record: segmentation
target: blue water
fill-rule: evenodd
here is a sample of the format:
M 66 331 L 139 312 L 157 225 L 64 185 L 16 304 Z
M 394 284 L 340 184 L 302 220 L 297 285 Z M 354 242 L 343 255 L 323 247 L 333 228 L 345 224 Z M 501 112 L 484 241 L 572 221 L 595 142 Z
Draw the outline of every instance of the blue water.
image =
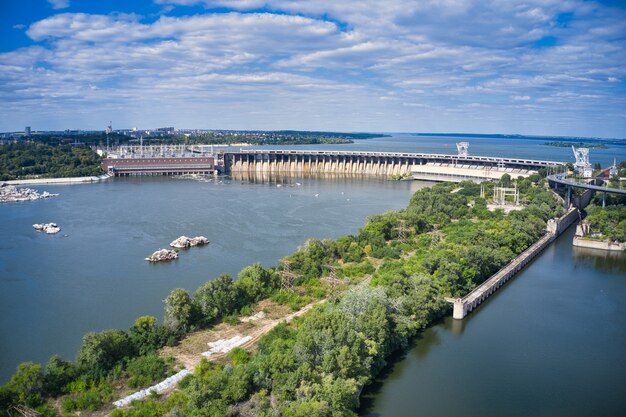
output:
M 353 144 L 335 145 L 311 145 L 293 146 L 251 147 L 261 149 L 274 148 L 348 150 L 370 151 L 409 152 L 451 154 L 457 154 L 456 142 L 466 141 L 470 143 L 469 153 L 475 155 L 524 158 L 565 162 L 575 162 L 571 147 L 558 147 L 543 145 L 547 142 L 562 141 L 561 139 L 547 138 L 510 138 L 466 137 L 414 136 L 403 134 L 395 134 L 390 137 L 385 137 L 362 140 L 355 140 Z M 597 161 L 604 167 L 611 166 L 615 157 L 618 163 L 621 160 L 626 160 L 626 140 L 620 140 L 618 144 L 609 143 L 607 149 L 601 149 L 591 148 L 590 153 L 590 162 L 594 165 Z
M 62 195 L 54 199 L 0 206 L 0 383 L 7 381 L 19 362 L 29 360 L 44 362 L 54 353 L 73 359 L 84 332 L 129 327 L 138 315 L 149 314 L 162 318 L 162 301 L 172 288 L 182 287 L 191 291 L 224 271 L 235 275 L 243 266 L 256 262 L 272 266 L 311 237 L 332 238 L 357 231 L 369 215 L 406 206 L 412 193 L 426 184 L 414 182 L 390 182 L 378 179 L 329 177 L 325 179 L 284 178 L 279 188 L 275 182 L 222 179 L 203 182 L 168 178 L 114 179 L 101 184 L 36 187 Z M 602 253 L 574 251 L 565 236 L 543 253 L 531 266 L 473 313 L 463 325 L 449 320 L 428 330 L 411 351 L 387 371 L 381 387 L 368 390 L 363 413 L 378 416 L 620 415 L 625 406 L 622 393 L 626 391 L 623 349 L 626 344 L 626 317 L 623 300 L 626 295 L 626 265 Z M 396 136 L 358 141 L 348 145 L 307 146 L 302 148 L 377 151 L 456 153 L 455 142 L 467 140 L 472 154 L 574 162 L 571 149 L 544 146 L 552 138 L 518 139 Z M 182 234 L 207 236 L 212 244 L 182 253 L 179 260 L 168 264 L 150 265 L 142 259 Z M 626 143 L 591 151 L 591 161 L 607 165 L 626 158 Z M 62 232 L 51 237 L 32 230 L 32 223 L 59 222 Z
M 199 181 L 160 177 L 142 178 L 118 178 L 95 184 L 37 187 L 43 190 L 60 193 L 59 197 L 31 202 L 0 205 L 0 351 L 0 384 L 8 379 L 19 362 L 30 360 L 45 363 L 50 355 L 57 353 L 68 359 L 73 359 L 85 332 L 114 328 L 128 329 L 138 316 L 148 314 L 161 318 L 163 314 L 162 301 L 173 288 L 182 287 L 192 292 L 202 283 L 226 272 L 234 276 L 245 266 L 257 262 L 271 267 L 310 238 L 335 238 L 345 234 L 356 233 L 370 215 L 406 206 L 412 193 L 427 184 L 415 182 L 391 182 L 378 179 L 338 178 L 284 178 L 282 184 L 224 179 Z M 180 258 L 172 263 L 150 264 L 143 259 L 159 248 L 163 248 L 180 235 L 205 235 L 211 242 L 208 247 L 192 248 L 180 254 Z M 33 229 L 32 223 L 57 222 L 62 229 L 58 235 L 46 235 Z

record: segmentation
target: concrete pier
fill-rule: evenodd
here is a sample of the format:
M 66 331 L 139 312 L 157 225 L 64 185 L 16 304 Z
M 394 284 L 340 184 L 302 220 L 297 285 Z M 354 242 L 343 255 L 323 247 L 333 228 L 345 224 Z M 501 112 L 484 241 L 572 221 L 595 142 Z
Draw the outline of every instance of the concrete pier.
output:
M 558 219 L 554 219 L 548 222 L 546 234 L 518 256 L 471 292 L 461 298 L 446 298 L 447 301 L 453 304 L 453 319 L 462 319 L 481 304 L 485 300 L 518 272 L 526 266 L 530 261 L 544 249 L 572 224 L 578 219 L 578 209 L 572 206 L 565 215 Z

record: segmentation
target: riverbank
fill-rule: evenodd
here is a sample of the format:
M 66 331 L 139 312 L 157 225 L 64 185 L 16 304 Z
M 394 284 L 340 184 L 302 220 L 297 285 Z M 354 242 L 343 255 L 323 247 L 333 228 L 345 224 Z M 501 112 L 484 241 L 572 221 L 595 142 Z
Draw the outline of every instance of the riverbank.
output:
M 531 261 L 575 222 L 578 218 L 578 209 L 572 206 L 568 212 L 559 218 L 551 219 L 547 222 L 546 234 L 510 262 L 482 284 L 463 297 L 455 299 L 447 297 L 446 301 L 450 302 L 453 306 L 453 319 L 462 319 L 484 302 L 491 295 L 526 266 Z
M 259 264 L 243 268 L 236 281 L 224 275 L 205 283 L 191 295 L 181 288 L 173 290 L 165 300 L 165 326 L 147 327 L 148 336 L 134 336 L 144 333 L 141 317 L 129 331 L 107 331 L 89 336 L 98 343 L 107 343 L 114 338 L 121 346 L 104 358 L 94 360 L 90 352 L 99 345 L 85 342 L 80 349 L 72 378 L 93 378 L 93 372 L 107 376 L 93 387 L 95 398 L 88 407 L 111 402 L 109 386 L 118 386 L 135 368 L 133 364 L 150 360 L 141 353 L 164 345 L 197 329 L 211 329 L 220 321 L 231 322 L 250 310 L 260 298 L 297 308 L 328 296 L 334 301 L 313 309 L 293 326 L 278 326 L 261 338 L 258 349 L 253 354 L 240 349 L 230 357 L 230 366 L 199 364 L 195 373 L 186 378 L 177 395 L 185 398 L 184 413 L 192 413 L 199 408 L 211 407 L 212 414 L 224 415 L 241 407 L 256 407 L 258 396 L 267 391 L 281 400 L 274 405 L 265 404 L 262 411 L 287 413 L 295 407 L 306 409 L 319 401 L 334 412 L 351 413 L 358 405 L 360 390 L 379 372 L 389 354 L 406 347 L 409 340 L 450 309 L 441 298 L 446 294 L 456 295 L 482 282 L 519 252 L 519 247 L 530 245 L 541 236 L 537 228 L 546 224 L 537 213 L 551 217 L 560 209 L 550 192 L 528 180 L 519 180 L 518 185 L 530 203 L 529 209 L 509 214 L 489 211 L 478 187 L 472 183 L 465 184 L 462 192 L 450 193 L 457 187 L 446 184 L 418 191 L 406 209 L 372 217 L 356 236 L 345 236 L 335 240 L 310 240 L 282 262 L 282 266 L 266 269 Z M 169 401 L 150 398 L 135 408 L 164 407 L 157 415 L 172 411 Z M 198 405 L 195 392 L 205 392 L 207 381 L 221 381 L 221 387 Z M 76 393 L 58 399 L 69 408 L 87 401 L 86 393 Z M 310 398 L 293 389 L 291 380 L 311 387 L 318 394 Z M 371 285 L 344 287 L 364 280 L 371 273 Z M 232 384 L 242 384 L 236 396 L 222 397 L 236 388 Z M 138 411 L 114 411 L 115 416 L 129 415 Z M 470 270 L 464 264 L 481 265 L 481 269 Z M 339 399 L 328 394 L 339 389 Z M 329 385 L 327 389 L 317 390 L 319 384 Z M 447 271 L 459 271 L 450 277 Z M 514 231 L 516 240 L 509 240 Z
M 90 183 L 102 181 L 109 179 L 111 176 L 107 174 L 104 174 L 99 176 L 76 177 L 60 178 L 40 178 L 34 179 L 12 180 L 4 181 L 0 182 L 0 185 L 6 184 L 7 185 L 21 186 L 24 185 L 42 185 L 46 184 L 51 185 L 76 184 L 85 183 Z

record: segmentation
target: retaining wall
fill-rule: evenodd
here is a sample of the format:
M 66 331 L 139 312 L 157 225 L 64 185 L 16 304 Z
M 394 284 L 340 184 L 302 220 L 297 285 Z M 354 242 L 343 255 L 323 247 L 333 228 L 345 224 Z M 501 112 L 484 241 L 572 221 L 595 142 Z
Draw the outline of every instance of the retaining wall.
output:
M 453 319 L 462 319 L 479 305 L 524 267 L 564 231 L 579 218 L 578 208 L 571 207 L 566 214 L 559 218 L 548 222 L 546 234 L 491 277 L 467 295 L 461 298 L 447 298 L 446 300 L 454 305 L 453 314 Z

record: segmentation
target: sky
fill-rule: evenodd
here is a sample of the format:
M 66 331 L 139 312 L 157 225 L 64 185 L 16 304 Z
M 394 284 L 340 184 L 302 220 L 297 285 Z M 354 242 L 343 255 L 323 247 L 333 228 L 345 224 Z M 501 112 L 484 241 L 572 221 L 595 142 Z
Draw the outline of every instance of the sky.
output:
M 605 137 L 626 138 L 626 1 L 538 0 L 205 0 L 0 0 L 0 131 L 19 131 L 30 125 L 33 130 L 104 129 L 111 119 L 114 129 L 174 126 L 178 128 L 269 130 L 287 129 L 380 132 L 453 132 Z

